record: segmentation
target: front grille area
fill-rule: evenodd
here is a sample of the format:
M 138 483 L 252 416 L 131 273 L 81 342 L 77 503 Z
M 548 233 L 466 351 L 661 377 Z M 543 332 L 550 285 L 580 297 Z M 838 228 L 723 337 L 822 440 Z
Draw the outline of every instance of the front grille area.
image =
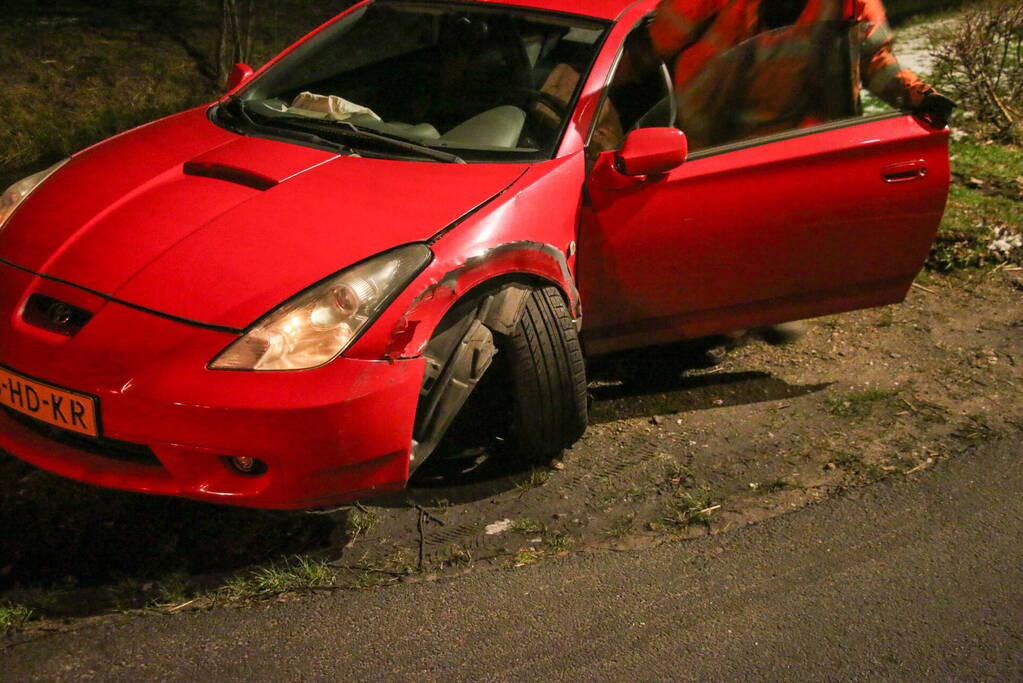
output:
M 31 418 L 11 409 L 4 407 L 4 411 L 15 420 L 32 431 L 52 441 L 98 456 L 114 460 L 149 466 L 162 467 L 160 462 L 148 446 L 107 438 L 94 438 L 58 428 Z

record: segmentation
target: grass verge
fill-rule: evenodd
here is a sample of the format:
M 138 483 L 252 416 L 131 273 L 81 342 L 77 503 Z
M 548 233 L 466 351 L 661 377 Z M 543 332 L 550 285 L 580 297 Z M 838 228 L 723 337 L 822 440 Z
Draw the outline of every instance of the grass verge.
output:
M 4 105 L 0 109 L 0 127 L 7 133 L 0 137 L 0 182 L 11 183 L 21 174 L 50 163 L 119 132 L 211 99 L 215 93 L 197 77 L 193 63 L 179 47 L 159 36 L 140 36 L 137 31 L 101 29 L 74 23 L 48 29 L 11 24 L 0 27 L 0 40 L 6 48 L 0 52 L 0 86 L 4 93 Z
M 336 573 L 324 562 L 297 555 L 292 558 L 265 566 L 256 568 L 233 577 L 221 588 L 221 593 L 230 599 L 238 600 L 268 597 L 289 592 L 300 592 L 336 586 Z
M 942 272 L 1006 263 L 1023 263 L 1023 149 L 1013 146 L 983 143 L 972 139 L 964 139 L 951 143 L 951 158 L 953 181 L 944 218 L 926 264 L 929 269 Z
M 663 521 L 669 527 L 681 529 L 693 524 L 700 524 L 709 525 L 712 512 L 716 507 L 710 493 L 705 490 L 699 489 L 694 491 L 688 491 L 673 497 L 666 501 L 664 509 Z

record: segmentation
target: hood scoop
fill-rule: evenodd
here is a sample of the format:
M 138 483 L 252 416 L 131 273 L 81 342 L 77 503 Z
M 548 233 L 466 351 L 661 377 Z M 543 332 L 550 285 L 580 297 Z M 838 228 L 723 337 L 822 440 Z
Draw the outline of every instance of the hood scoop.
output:
M 184 163 L 183 171 L 185 175 L 217 179 L 263 191 L 271 188 L 339 156 L 333 152 L 251 137 L 239 137 L 200 155 Z
M 183 169 L 185 175 L 217 179 L 253 188 L 261 191 L 265 191 L 277 185 L 279 181 L 250 170 L 216 163 L 191 161 L 185 163 Z

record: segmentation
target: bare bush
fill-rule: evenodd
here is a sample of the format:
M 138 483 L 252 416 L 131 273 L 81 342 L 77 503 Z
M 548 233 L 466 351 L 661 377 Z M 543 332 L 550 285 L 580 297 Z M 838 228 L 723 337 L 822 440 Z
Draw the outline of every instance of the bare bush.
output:
M 982 124 L 992 128 L 995 136 L 1005 141 L 1023 143 L 1023 19 L 1023 4 L 1016 0 L 990 0 L 969 10 L 951 27 L 933 36 L 935 62 L 934 79 L 939 88 L 955 99 Z

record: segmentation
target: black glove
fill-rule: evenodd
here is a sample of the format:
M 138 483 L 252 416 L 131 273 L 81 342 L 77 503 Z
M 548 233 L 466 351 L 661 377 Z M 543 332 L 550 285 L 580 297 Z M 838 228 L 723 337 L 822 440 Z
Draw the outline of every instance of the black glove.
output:
M 938 129 L 943 129 L 948 125 L 950 116 L 957 105 L 954 101 L 936 92 L 932 91 L 924 96 L 923 101 L 912 111 L 926 120 L 934 127 Z

